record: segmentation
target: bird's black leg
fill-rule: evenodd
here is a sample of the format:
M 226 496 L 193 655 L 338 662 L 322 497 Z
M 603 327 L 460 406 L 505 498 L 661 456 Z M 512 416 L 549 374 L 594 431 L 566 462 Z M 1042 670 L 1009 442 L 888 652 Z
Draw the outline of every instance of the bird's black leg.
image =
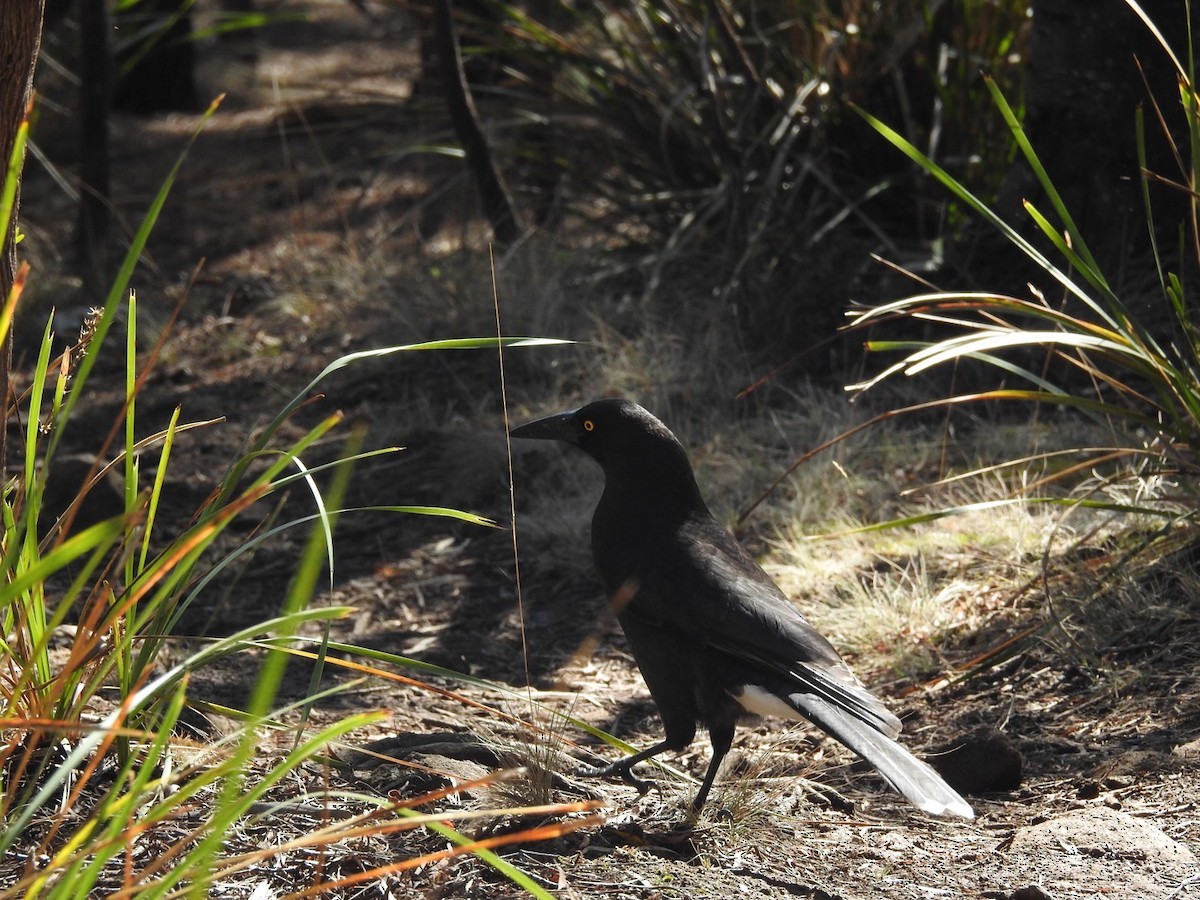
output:
M 629 784 L 635 787 L 639 792 L 644 794 L 649 790 L 651 783 L 640 779 L 632 774 L 632 767 L 672 747 L 672 742 L 667 739 L 661 742 L 609 765 L 597 768 L 584 767 L 579 770 L 578 774 L 589 777 L 610 777 L 614 775 L 619 775 Z
M 691 816 L 697 816 L 705 803 L 721 764 L 732 744 L 736 727 L 733 723 L 716 725 L 710 724 L 710 735 L 713 751 L 713 756 L 700 788 L 691 805 Z

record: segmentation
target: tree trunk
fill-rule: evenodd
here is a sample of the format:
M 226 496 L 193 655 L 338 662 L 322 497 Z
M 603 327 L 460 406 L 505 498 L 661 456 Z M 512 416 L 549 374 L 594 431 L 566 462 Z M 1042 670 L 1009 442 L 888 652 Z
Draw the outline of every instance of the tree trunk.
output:
M 80 120 L 79 124 L 81 192 L 76 237 L 76 255 L 88 294 L 101 297 L 111 274 L 109 255 L 110 208 L 109 189 L 110 173 L 109 110 L 111 99 L 111 61 L 109 57 L 107 0 L 80 0 L 81 55 L 80 60 Z
M 0 5 L 0 161 L 6 170 L 13 151 L 17 133 L 27 109 L 40 42 L 45 0 L 4 0 Z M 10 327 L 0 347 L 0 410 L 4 411 L 0 424 L 0 487 L 6 481 L 7 437 L 13 333 Z M 8 224 L 3 252 L 0 256 L 0 301 L 8 297 L 13 285 L 17 261 L 15 240 L 19 187 L 19 183 L 12 219 Z
M 521 236 L 523 226 L 512 199 L 486 139 L 463 67 L 463 62 L 454 29 L 451 0 L 437 0 L 434 10 L 434 30 L 446 104 L 456 135 L 463 146 L 468 167 L 473 175 L 485 214 L 491 225 L 496 242 L 503 246 L 511 245 Z

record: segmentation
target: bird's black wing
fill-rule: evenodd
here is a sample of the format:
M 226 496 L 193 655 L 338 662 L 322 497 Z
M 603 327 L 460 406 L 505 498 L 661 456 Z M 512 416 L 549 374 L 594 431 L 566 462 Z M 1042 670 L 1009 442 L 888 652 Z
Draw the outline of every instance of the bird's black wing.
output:
M 696 640 L 786 679 L 792 692 L 813 696 L 841 710 L 891 738 L 901 731 L 900 721 L 875 697 L 865 689 L 829 642 L 811 625 L 727 530 L 709 516 L 697 516 L 687 522 L 653 551 L 655 562 L 639 571 L 639 590 L 632 603 L 650 616 L 673 624 Z

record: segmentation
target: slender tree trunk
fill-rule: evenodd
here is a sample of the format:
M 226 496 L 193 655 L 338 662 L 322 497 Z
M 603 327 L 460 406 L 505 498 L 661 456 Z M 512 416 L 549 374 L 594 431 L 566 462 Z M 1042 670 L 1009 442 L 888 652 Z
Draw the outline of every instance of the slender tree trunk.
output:
M 510 245 L 521 236 L 523 225 L 484 134 L 463 67 L 463 61 L 454 29 L 451 0 L 436 0 L 434 11 L 434 30 L 441 70 L 445 101 L 456 134 L 464 149 L 468 166 L 474 177 L 485 215 L 489 219 L 497 244 Z
M 111 103 L 111 62 L 109 54 L 107 0 L 81 0 L 79 10 L 81 36 L 80 81 L 80 114 L 79 132 L 81 192 L 76 239 L 76 253 L 88 293 L 95 295 L 100 293 L 109 279 L 110 180 L 109 111 Z
M 40 45 L 45 0 L 0 0 L 0 162 L 6 170 L 13 151 L 17 133 L 26 111 L 32 88 L 33 75 Z M 6 481 L 7 435 L 13 333 L 11 327 L 0 346 L 0 423 L 0 486 Z M 6 299 L 13 286 L 17 260 L 15 239 L 19 185 L 18 192 L 0 261 L 0 300 Z

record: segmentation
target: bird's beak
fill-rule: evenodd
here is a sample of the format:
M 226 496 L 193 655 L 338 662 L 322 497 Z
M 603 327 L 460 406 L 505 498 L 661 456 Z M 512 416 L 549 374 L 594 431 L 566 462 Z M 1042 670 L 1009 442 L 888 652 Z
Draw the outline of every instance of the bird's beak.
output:
M 577 432 L 572 420 L 576 410 L 565 412 L 538 419 L 511 430 L 510 436 L 514 438 L 552 440 L 558 440 L 576 444 L 578 440 Z

